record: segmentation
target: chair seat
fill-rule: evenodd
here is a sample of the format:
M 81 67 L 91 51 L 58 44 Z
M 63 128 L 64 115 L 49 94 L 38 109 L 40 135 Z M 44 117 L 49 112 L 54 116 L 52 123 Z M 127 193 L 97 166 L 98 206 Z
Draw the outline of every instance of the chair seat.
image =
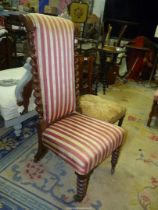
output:
M 82 114 L 86 115 L 90 117 L 94 117 L 94 118 L 108 122 L 113 123 L 117 122 L 118 120 L 124 116 L 125 116 L 126 110 L 126 108 L 113 101 L 103 98 L 102 98 L 99 96 L 89 94 L 85 94 L 80 97 L 80 106 Z
M 42 138 L 43 144 L 62 158 L 72 166 L 78 174 L 85 175 L 87 174 L 100 163 L 108 156 L 117 148 L 121 145 L 124 133 L 124 130 L 121 128 L 112 124 L 85 116 L 80 114 L 74 114 L 61 120 L 48 127 L 44 132 Z
M 157 101 L 158 101 L 158 90 L 156 90 L 154 94 L 154 100 Z

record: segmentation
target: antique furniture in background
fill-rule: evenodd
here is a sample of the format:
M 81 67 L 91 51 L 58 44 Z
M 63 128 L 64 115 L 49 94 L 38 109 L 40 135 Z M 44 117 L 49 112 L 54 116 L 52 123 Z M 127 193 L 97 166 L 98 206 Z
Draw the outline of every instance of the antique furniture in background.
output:
M 93 58 L 93 82 L 94 80 L 96 83 L 95 93 L 97 90 L 98 73 L 99 71 L 100 65 L 98 61 L 99 60 L 98 51 L 98 46 L 100 41 L 101 29 L 101 25 L 100 18 L 93 14 L 89 14 L 86 21 L 84 24 L 83 33 L 82 32 L 82 37 L 77 37 L 77 42 L 76 49 L 79 54 L 80 55 L 84 57 L 84 61 L 86 64 L 86 58 L 89 58 L 88 60 L 88 61 L 92 60 L 91 58 Z
M 79 23 L 84 23 L 86 20 L 89 12 L 89 8 L 88 4 L 79 2 L 80 3 L 74 2 L 73 1 L 70 5 L 69 10 L 70 8 L 70 14 L 72 22 Z
M 150 126 L 152 120 L 152 117 L 158 117 L 158 90 L 156 90 L 154 94 L 153 101 L 150 113 L 149 114 L 147 125 L 147 126 L 151 127 Z
M 74 24 L 75 28 L 75 36 L 78 37 L 82 37 L 84 28 L 84 25 L 87 19 L 89 12 L 89 5 L 87 3 L 77 2 L 72 2 L 69 6 L 69 12 L 71 19 Z
M 105 94 L 105 91 L 109 84 L 111 84 L 115 83 L 116 78 L 118 75 L 119 68 L 119 64 L 117 59 L 119 54 L 122 53 L 124 53 L 125 50 L 123 48 L 115 46 L 101 45 L 99 45 L 98 50 L 99 48 L 100 58 L 101 75 L 101 79 L 103 84 L 103 94 Z
M 23 67 L 14 68 L 6 69 L 0 72 L 0 115 L 3 117 L 4 121 L 4 125 L 5 127 L 9 127 L 13 126 L 16 136 L 20 136 L 22 127 L 22 122 L 36 115 L 37 114 L 35 110 L 34 97 L 30 95 L 32 95 L 32 76 L 31 71 L 30 58 L 28 58 Z
M 79 55 L 79 65 L 78 63 L 79 69 L 79 87 L 80 91 L 79 106 L 82 114 L 91 117 L 111 123 L 117 123 L 118 121 L 118 125 L 121 126 L 126 113 L 126 108 L 117 102 L 115 102 L 106 98 L 106 96 L 102 97 L 102 96 L 95 95 L 93 94 L 97 94 L 97 83 L 96 79 L 98 76 L 99 72 L 94 73 L 94 62 L 95 58 L 92 56 L 88 57 L 82 56 L 84 55 Z M 94 85 L 94 90 L 93 88 Z
M 155 47 L 156 45 L 156 49 L 155 56 L 152 69 L 151 74 L 149 80 L 149 85 L 151 85 L 151 83 L 154 77 L 156 83 L 158 83 L 158 46 L 156 43 Z M 157 39 L 158 42 L 158 26 L 157 24 L 155 31 L 154 38 Z
M 14 44 L 13 47 L 14 51 L 12 54 L 12 66 L 10 67 L 18 67 L 22 66 L 25 61 L 26 57 L 27 59 L 28 52 L 26 40 L 26 32 L 24 27 L 21 22 L 19 18 L 19 15 L 22 14 L 17 12 L 14 14 L 9 14 L 9 15 L 5 17 L 5 27 L 8 32 L 8 34 L 11 38 L 12 39 Z
M 126 58 L 127 68 L 128 72 L 126 76 L 127 79 L 132 79 L 136 81 L 141 80 L 150 80 L 150 76 L 153 75 L 156 69 L 156 47 L 154 43 L 150 41 L 147 37 L 141 36 L 139 36 L 129 42 L 126 46 Z
M 1 34 L 0 37 L 0 70 L 3 70 L 7 68 L 10 68 L 12 64 L 12 53 L 14 53 L 14 43 L 12 39 L 7 33 L 6 31 L 5 33 Z M 3 30 L 0 30 L 0 34 L 1 32 Z
M 0 11 L 0 18 L 3 19 L 4 19 L 4 28 L 7 32 L 5 36 L 6 36 L 6 41 L 2 40 L 3 42 L 1 47 L 5 48 L 3 52 L 1 49 L 0 56 L 1 56 L 8 60 L 8 65 L 4 68 L 2 69 L 10 68 L 19 67 L 23 65 L 25 61 L 25 60 L 28 56 L 27 57 L 28 52 L 26 40 L 26 34 L 25 29 L 19 19 L 19 15 L 25 13 L 24 11 L 19 11 L 7 10 L 3 10 L 5 11 Z
M 8 32 L 5 27 L 5 17 L 1 17 L 0 15 L 0 70 L 2 70 L 10 67 L 12 62 L 12 54 L 14 51 L 14 46 L 13 48 L 14 43 L 12 38 L 8 34 Z
M 86 21 L 84 24 L 83 32 L 82 33 L 82 37 L 77 38 L 78 42 L 78 47 L 77 49 L 79 53 L 84 55 L 86 56 L 91 55 L 95 55 L 93 56 L 97 57 L 98 47 L 99 43 L 101 39 L 101 21 L 99 17 L 98 17 L 94 14 L 89 14 Z
M 103 84 L 103 92 L 105 95 L 105 91 L 109 84 L 114 84 L 117 76 L 119 75 L 119 66 L 121 63 L 122 59 L 123 58 L 118 55 L 122 54 L 123 55 L 125 51 L 125 50 L 121 44 L 122 39 L 127 27 L 127 26 L 125 23 L 121 28 L 117 36 L 114 40 L 113 37 L 111 35 L 113 31 L 113 25 L 109 24 L 108 23 L 108 28 L 106 31 L 104 26 L 103 28 L 103 32 L 102 41 L 99 45 L 98 47 L 100 58 L 100 63 L 101 75 L 100 73 L 101 80 Z
M 86 56 L 82 54 L 80 54 L 78 55 L 78 59 L 79 65 L 78 63 L 79 77 L 79 87 L 80 95 L 81 95 L 88 92 L 88 93 L 92 94 L 93 93 L 97 93 L 97 86 L 98 80 L 97 82 L 98 72 L 94 72 L 94 68 L 95 60 L 96 59 L 95 56 L 91 55 L 90 56 Z M 95 84 L 95 90 L 93 90 L 93 84 Z
M 106 122 L 105 122 L 88 117 L 77 112 L 79 95 L 78 88 L 77 66 L 78 61 L 76 57 L 74 70 L 74 34 L 72 22 L 63 18 L 44 15 L 35 13 L 33 14 L 29 14 L 22 17 L 28 32 L 30 44 L 32 51 L 33 78 L 37 109 L 39 118 L 38 131 L 38 150 L 34 160 L 37 162 L 50 150 L 66 161 L 67 163 L 71 165 L 77 175 L 77 195 L 74 197 L 76 201 L 80 201 L 85 197 L 89 179 L 92 172 L 106 157 L 112 154 L 112 173 L 113 173 L 119 154 L 119 150 L 123 140 L 124 134 L 124 129 Z M 75 86 L 75 75 L 76 77 L 76 89 Z

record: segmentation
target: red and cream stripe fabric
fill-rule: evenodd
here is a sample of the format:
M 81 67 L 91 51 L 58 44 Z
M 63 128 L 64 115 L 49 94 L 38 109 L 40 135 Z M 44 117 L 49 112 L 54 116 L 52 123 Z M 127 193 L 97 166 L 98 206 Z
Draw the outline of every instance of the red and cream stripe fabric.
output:
M 158 102 L 158 90 L 156 90 L 154 94 L 154 100 Z
M 52 125 L 44 131 L 43 136 L 43 144 L 52 151 L 61 157 L 73 167 L 77 173 L 83 175 L 87 174 L 95 167 L 100 163 L 109 155 L 119 146 L 121 145 L 123 138 L 124 132 L 122 128 L 109 123 L 91 118 L 83 115 L 78 114 L 74 114 L 57 122 Z
M 75 109 L 75 99 L 74 76 L 74 41 L 73 32 L 74 30 L 73 23 L 69 20 L 62 18 L 33 13 L 28 15 L 31 19 L 35 27 L 35 46 L 39 72 L 40 78 L 41 89 L 43 106 L 44 114 L 44 119 L 49 123 L 68 114 L 73 112 Z
M 43 144 L 52 151 L 61 157 L 73 167 L 78 174 L 84 175 L 88 174 L 91 170 L 99 164 L 119 146 L 120 146 L 123 139 L 123 129 L 106 122 L 95 119 L 82 115 L 76 113 L 71 115 L 71 113 L 75 112 L 75 101 L 74 56 L 74 39 L 73 34 L 74 27 L 71 21 L 62 18 L 33 13 L 35 14 L 28 14 L 35 27 L 35 45 L 41 89 L 44 114 L 44 119 L 49 123 L 52 121 L 56 121 L 55 123 L 46 128 L 42 135 Z

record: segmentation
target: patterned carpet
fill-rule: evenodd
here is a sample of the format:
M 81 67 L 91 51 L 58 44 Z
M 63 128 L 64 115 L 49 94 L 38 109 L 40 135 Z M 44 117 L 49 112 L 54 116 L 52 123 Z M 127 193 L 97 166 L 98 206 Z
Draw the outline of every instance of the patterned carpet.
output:
M 110 98 L 124 104 L 127 108 L 127 113 L 123 125 L 124 128 L 127 132 L 127 138 L 121 153 L 119 161 L 114 175 L 110 175 L 110 158 L 103 162 L 94 172 L 91 177 L 86 198 L 80 203 L 75 203 L 72 198 L 75 192 L 75 186 L 76 176 L 70 167 L 61 160 L 51 153 L 49 153 L 37 164 L 33 163 L 33 157 L 37 149 L 37 140 L 35 126 L 37 120 L 28 121 L 25 123 L 22 136 L 16 140 L 12 130 L 1 138 L 0 143 L 0 209 L 7 210 L 15 209 L 20 210 L 28 209 L 33 210 L 76 210 L 80 209 L 87 210 L 158 210 L 158 133 L 158 122 L 153 120 L 150 129 L 146 125 L 149 111 L 151 107 L 153 94 L 154 90 L 142 84 L 137 84 L 133 82 L 118 83 L 108 89 L 104 97 Z

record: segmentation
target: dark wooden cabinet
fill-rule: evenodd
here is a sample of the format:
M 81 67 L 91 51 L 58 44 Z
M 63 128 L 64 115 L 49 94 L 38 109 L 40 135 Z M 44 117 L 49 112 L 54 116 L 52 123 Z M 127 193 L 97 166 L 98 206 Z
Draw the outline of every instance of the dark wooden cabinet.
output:
M 0 37 L 0 70 L 3 70 L 11 67 L 12 65 L 12 56 L 14 49 L 13 45 L 14 45 L 12 38 L 7 35 L 4 35 Z
M 110 85 L 114 84 L 118 75 L 119 69 L 119 65 L 115 64 L 114 64 L 110 66 L 109 69 L 107 76 L 107 80 L 109 85 Z
M 4 69 L 17 67 L 22 66 L 26 59 L 27 55 L 25 56 L 27 50 L 28 52 L 28 45 L 24 43 L 26 43 L 26 33 L 25 29 L 20 21 L 19 17 L 19 13 L 13 14 L 9 14 L 8 12 L 8 15 L 2 16 L 0 16 L 0 20 L 3 20 L 3 26 L 7 31 L 7 33 L 0 36 L 0 70 L 4 70 Z M 24 46 L 25 44 L 25 48 L 24 50 Z

